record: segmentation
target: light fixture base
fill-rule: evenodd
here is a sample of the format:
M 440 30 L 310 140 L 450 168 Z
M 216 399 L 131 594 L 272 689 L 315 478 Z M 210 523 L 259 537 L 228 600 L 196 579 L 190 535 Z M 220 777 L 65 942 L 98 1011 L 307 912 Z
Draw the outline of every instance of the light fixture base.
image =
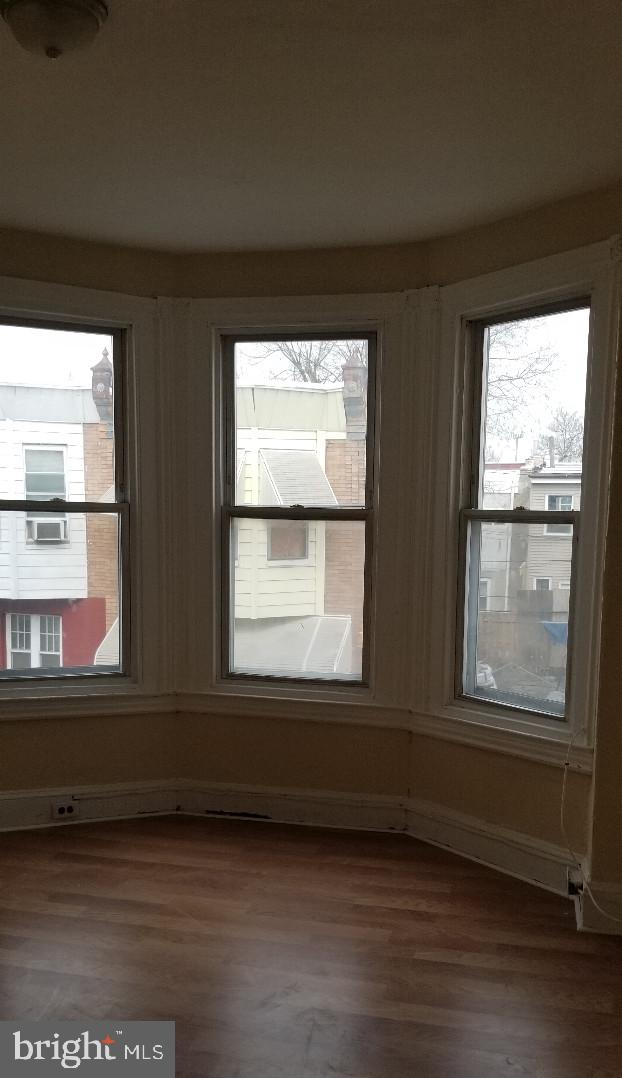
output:
M 67 52 L 87 47 L 94 39 L 108 15 L 108 8 L 104 0 L 0 0 L 0 14 L 11 30 L 18 43 L 27 51 L 54 59 Z

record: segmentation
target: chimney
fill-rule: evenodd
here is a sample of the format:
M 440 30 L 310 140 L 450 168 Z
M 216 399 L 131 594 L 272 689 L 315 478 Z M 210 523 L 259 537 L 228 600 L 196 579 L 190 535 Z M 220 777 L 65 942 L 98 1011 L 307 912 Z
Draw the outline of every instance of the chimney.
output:
M 553 436 L 548 437 L 549 463 L 552 470 L 555 465 L 555 440 Z
M 346 433 L 348 439 L 359 440 L 365 440 L 366 434 L 367 418 L 366 414 L 367 382 L 367 369 L 358 353 L 354 352 L 349 359 L 343 366 L 343 400 L 346 419 Z
M 101 421 L 112 424 L 113 410 L 113 368 L 109 356 L 108 350 L 104 348 L 100 361 L 92 369 L 92 395 Z

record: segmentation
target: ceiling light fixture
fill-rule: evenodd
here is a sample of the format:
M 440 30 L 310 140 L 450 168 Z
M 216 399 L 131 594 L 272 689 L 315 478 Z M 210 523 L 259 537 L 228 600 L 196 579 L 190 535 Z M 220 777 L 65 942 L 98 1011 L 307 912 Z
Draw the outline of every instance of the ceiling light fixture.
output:
M 19 44 L 27 51 L 55 59 L 67 52 L 86 47 L 93 41 L 108 15 L 107 5 L 101 0 L 0 0 L 0 12 Z

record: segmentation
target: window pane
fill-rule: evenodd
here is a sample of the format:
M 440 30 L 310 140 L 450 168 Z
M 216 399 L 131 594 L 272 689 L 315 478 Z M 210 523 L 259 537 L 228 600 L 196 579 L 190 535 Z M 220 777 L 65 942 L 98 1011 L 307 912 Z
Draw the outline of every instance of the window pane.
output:
M 269 559 L 269 535 L 275 522 L 255 519 L 237 519 L 237 563 L 232 558 L 233 672 L 286 677 L 360 680 L 362 674 L 363 611 L 365 544 L 365 524 L 359 521 L 304 521 L 307 550 L 305 559 L 284 558 L 275 563 Z M 287 521 L 292 528 L 289 549 L 300 551 L 301 523 Z
M 478 506 L 493 509 L 513 508 L 520 505 L 533 510 L 580 509 L 587 356 L 588 352 L 589 307 L 532 318 L 525 318 L 492 325 L 486 331 L 484 345 L 483 412 L 483 461 Z M 565 529 L 558 534 L 568 534 L 567 525 L 556 526 Z
M 234 354 L 236 423 L 234 498 L 238 505 L 311 506 L 365 505 L 368 360 L 368 340 L 294 340 L 281 341 L 236 341 Z
M 119 631 L 119 519 L 116 514 L 70 513 L 66 515 L 67 541 L 33 540 L 29 538 L 31 523 L 25 513 L 2 511 L 0 515 L 0 623 L 6 636 L 2 641 L 0 678 L 25 669 L 34 677 L 45 668 L 58 668 L 58 672 L 93 672 L 120 671 Z M 51 520 L 42 522 L 51 528 L 54 518 L 50 513 Z
M 274 561 L 283 560 L 305 560 L 308 555 L 308 530 L 305 521 L 272 521 L 268 527 L 268 560 Z
M 468 579 L 473 582 L 474 595 L 467 596 L 465 692 L 487 699 L 560 716 L 564 716 L 570 580 L 572 557 L 572 538 L 547 537 L 543 524 L 471 522 Z M 487 604 L 481 607 L 479 584 L 481 575 L 489 581 Z
M 113 345 L 110 334 L 0 324 L 0 498 L 37 498 L 65 497 L 69 500 L 114 500 Z

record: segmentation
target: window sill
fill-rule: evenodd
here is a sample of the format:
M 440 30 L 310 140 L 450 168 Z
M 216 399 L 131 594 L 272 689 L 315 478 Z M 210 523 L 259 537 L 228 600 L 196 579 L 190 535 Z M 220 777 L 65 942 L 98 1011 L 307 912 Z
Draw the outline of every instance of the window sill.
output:
M 12 692 L 0 695 L 0 722 L 32 719 L 73 718 L 85 718 L 91 716 L 113 716 L 173 712 L 176 708 L 174 694 L 152 694 L 146 693 L 134 685 L 117 681 L 115 685 L 110 683 L 86 687 L 84 683 L 70 686 L 51 684 L 14 688 Z
M 414 714 L 411 728 L 414 733 L 463 744 L 474 748 L 497 752 L 553 766 L 563 767 L 568 760 L 569 770 L 590 774 L 593 768 L 593 749 L 582 740 L 574 738 L 568 723 L 542 716 L 526 719 L 518 718 L 492 708 L 478 708 L 476 702 L 464 700 L 441 707 L 436 714 Z

